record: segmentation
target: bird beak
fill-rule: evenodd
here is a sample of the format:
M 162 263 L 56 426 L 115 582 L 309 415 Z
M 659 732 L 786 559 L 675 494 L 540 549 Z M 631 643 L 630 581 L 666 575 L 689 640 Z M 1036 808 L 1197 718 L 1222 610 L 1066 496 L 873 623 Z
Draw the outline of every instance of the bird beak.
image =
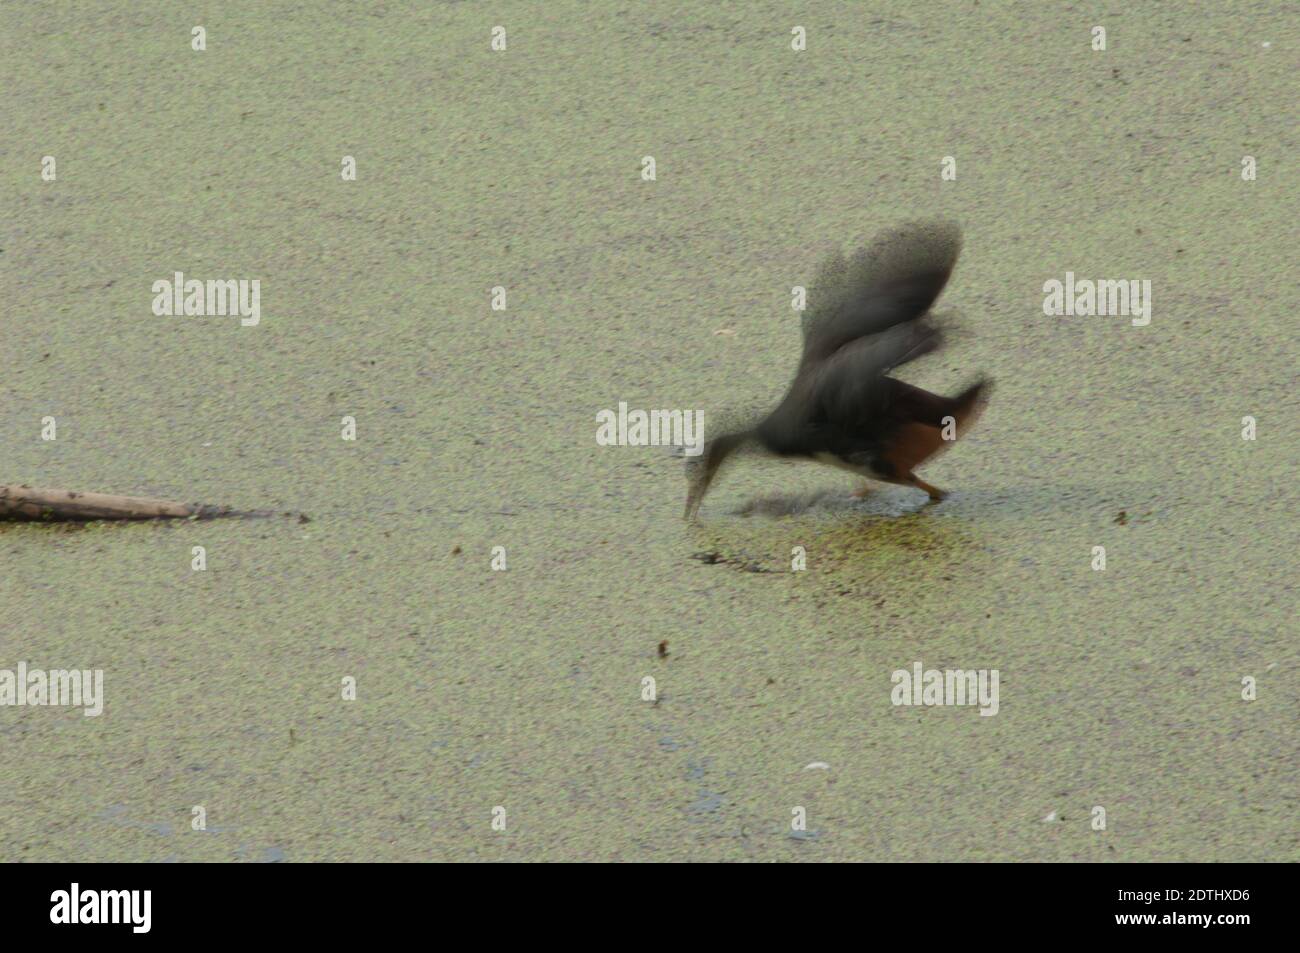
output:
M 751 432 L 745 431 L 725 435 L 706 444 L 703 454 L 694 465 L 697 469 L 690 470 L 688 495 L 684 516 L 688 520 L 695 519 L 703 499 L 722 463 L 728 457 L 742 444 L 752 436 Z
M 703 469 L 699 474 L 692 477 L 688 493 L 684 515 L 684 519 L 688 521 L 695 521 L 704 496 L 711 481 L 712 473 Z

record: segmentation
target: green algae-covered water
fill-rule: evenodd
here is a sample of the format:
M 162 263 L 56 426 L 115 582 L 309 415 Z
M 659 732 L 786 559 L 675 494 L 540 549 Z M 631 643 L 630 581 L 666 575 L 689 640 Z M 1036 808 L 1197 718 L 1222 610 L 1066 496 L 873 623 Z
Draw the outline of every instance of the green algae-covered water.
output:
M 11 860 L 1297 860 L 1296 380 L 1293 87 L 1298 29 L 1282 3 L 1147 5 L 1123 12 L 1042 4 L 820 4 L 794 14 L 783 4 L 550 4 L 224 5 L 197 13 L 168 4 L 7 4 L 0 13 L 3 355 L 0 481 L 150 495 L 296 514 L 203 523 L 0 527 L 0 667 L 102 669 L 105 710 L 0 706 L 0 859 Z M 950 394 L 982 372 L 997 386 L 977 429 L 922 474 L 952 494 L 939 506 L 896 486 L 855 502 L 845 473 L 753 458 L 726 472 L 694 526 L 682 522 L 683 461 L 662 448 L 596 445 L 596 412 L 614 407 L 702 409 L 707 425 L 780 396 L 799 353 L 791 287 L 810 281 L 823 256 L 911 218 L 959 220 L 966 249 L 941 303 L 964 316 L 948 349 L 906 369 L 910 381 Z M 151 285 L 174 274 L 261 281 L 261 319 L 155 316 Z M 998 670 L 999 710 L 892 705 L 892 672 L 924 668 Z M 1151 281 L 1151 318 L 1044 315 L 1044 282 L 1078 277 Z

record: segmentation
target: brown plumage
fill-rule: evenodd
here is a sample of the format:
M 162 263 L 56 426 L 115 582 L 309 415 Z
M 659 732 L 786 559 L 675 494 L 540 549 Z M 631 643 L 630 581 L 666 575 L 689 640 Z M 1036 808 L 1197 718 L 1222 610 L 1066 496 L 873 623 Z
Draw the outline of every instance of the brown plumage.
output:
M 777 409 L 755 427 L 722 435 L 710 441 L 691 471 L 686 516 L 694 516 L 720 466 L 736 449 L 750 443 L 780 457 L 812 459 L 847 469 L 875 480 L 917 487 L 938 501 L 945 494 L 916 476 L 914 470 L 966 432 L 981 410 L 990 385 L 984 378 L 952 398 L 934 394 L 886 375 L 892 369 L 938 349 L 944 340 L 937 319 L 929 312 L 950 277 L 960 250 L 960 233 L 954 225 L 939 223 L 908 226 L 883 235 L 848 262 L 838 255 L 825 265 L 809 296 L 809 307 L 805 313 L 803 354 L 793 382 Z

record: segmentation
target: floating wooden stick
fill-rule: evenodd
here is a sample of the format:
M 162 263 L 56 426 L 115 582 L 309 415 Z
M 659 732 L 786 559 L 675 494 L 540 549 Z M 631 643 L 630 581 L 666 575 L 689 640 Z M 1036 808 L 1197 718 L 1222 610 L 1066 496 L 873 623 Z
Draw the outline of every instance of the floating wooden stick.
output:
M 223 515 L 237 515 L 227 508 L 206 506 L 155 499 L 32 487 L 25 485 L 0 485 L 0 519 L 49 521 L 86 520 L 117 520 L 171 518 L 207 518 Z

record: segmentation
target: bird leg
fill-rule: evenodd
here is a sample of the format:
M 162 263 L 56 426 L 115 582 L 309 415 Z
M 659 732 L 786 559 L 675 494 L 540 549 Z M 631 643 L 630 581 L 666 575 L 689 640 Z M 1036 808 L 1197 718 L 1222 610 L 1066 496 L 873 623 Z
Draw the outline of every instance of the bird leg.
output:
M 869 484 L 865 484 L 851 492 L 851 497 L 858 499 L 866 498 L 872 491 L 872 486 Z
M 941 501 L 946 497 L 947 493 L 921 479 L 913 474 L 909 474 L 906 479 L 909 484 L 926 492 L 932 501 L 936 502 Z

